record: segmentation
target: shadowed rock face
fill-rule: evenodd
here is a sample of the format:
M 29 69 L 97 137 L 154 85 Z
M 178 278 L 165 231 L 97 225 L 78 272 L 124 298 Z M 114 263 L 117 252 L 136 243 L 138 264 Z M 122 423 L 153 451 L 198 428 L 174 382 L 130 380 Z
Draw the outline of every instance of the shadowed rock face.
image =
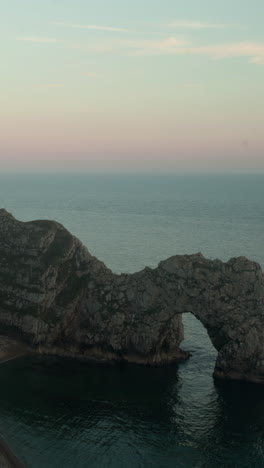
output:
M 0 210 L 0 329 L 3 334 L 21 339 L 32 345 L 40 352 L 103 361 L 125 361 L 146 364 L 164 364 L 188 357 L 188 353 L 181 351 L 179 346 L 183 338 L 182 313 L 191 312 L 203 323 L 218 353 L 214 376 L 225 378 L 264 382 L 264 275 L 259 265 L 242 257 L 224 263 L 218 260 L 207 260 L 201 254 L 172 257 L 160 263 L 156 269 L 146 268 L 138 273 L 116 275 L 88 252 L 86 248 L 60 224 L 50 221 L 19 222 L 4 210 Z

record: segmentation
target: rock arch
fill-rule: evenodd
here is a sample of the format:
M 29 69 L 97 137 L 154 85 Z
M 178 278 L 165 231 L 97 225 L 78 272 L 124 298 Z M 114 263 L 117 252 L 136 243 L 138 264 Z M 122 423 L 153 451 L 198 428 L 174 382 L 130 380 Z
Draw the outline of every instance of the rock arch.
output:
M 214 373 L 215 377 L 264 382 L 264 274 L 258 264 L 243 257 L 231 259 L 226 263 L 216 260 L 205 259 L 202 254 L 175 256 L 161 262 L 156 269 L 146 268 L 138 273 L 116 275 L 88 252 L 86 248 L 60 224 L 53 221 L 36 221 L 24 223 L 17 220 L 5 210 L 0 210 L 0 333 L 28 342 L 38 352 L 102 361 L 124 361 L 146 364 L 165 364 L 189 357 L 188 353 L 181 351 L 180 344 L 183 338 L 182 313 L 191 312 L 203 323 L 218 354 Z

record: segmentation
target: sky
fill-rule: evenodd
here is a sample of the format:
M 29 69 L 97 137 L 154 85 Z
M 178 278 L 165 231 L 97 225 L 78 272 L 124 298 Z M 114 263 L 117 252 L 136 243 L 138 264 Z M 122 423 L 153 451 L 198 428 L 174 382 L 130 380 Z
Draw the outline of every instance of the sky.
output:
M 160 173 L 197 172 L 264 172 L 264 0 L 90 0 L 0 0 L 0 78 L 1 82 L 0 103 L 0 171 L 31 172 L 41 171 L 70 172 L 151 172 Z

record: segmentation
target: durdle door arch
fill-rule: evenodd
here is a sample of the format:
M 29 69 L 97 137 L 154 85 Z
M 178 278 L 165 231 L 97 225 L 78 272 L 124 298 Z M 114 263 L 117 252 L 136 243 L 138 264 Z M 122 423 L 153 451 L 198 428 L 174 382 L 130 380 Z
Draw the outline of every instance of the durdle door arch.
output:
M 125 361 L 144 364 L 161 365 L 187 358 L 189 354 L 179 349 L 183 338 L 182 314 L 190 312 L 202 322 L 218 354 L 214 373 L 215 377 L 264 383 L 264 274 L 258 264 L 243 257 L 234 258 L 225 263 L 218 260 L 206 260 L 202 254 L 175 256 L 161 262 L 156 269 L 147 268 L 134 274 L 116 275 L 101 262 L 90 254 L 80 241 L 56 221 L 44 221 L 20 222 L 3 208 L 0 212 L 0 334 L 25 342 L 37 352 L 103 361 Z

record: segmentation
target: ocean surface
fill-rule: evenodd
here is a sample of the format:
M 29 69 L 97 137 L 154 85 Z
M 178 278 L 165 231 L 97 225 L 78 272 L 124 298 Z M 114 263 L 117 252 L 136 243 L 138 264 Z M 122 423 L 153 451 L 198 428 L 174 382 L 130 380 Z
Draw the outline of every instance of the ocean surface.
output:
M 0 365 L 0 432 L 28 468 L 119 468 L 242 467 L 264 467 L 264 387 L 251 384 L 213 381 L 212 375 L 216 354 L 202 325 L 193 316 L 184 316 L 185 332 L 183 347 L 194 354 L 186 363 L 165 368 L 98 366 L 60 359 L 46 358 L 23 358 Z M 264 175 L 196 175 L 162 176 L 124 175 L 0 175 L 0 204 L 20 220 L 53 219 L 62 223 L 86 245 L 90 252 L 102 260 L 115 272 L 134 272 L 147 265 L 155 268 L 159 261 L 172 255 L 199 252 L 210 258 L 228 259 L 234 256 L 247 256 L 257 261 L 264 267 Z

